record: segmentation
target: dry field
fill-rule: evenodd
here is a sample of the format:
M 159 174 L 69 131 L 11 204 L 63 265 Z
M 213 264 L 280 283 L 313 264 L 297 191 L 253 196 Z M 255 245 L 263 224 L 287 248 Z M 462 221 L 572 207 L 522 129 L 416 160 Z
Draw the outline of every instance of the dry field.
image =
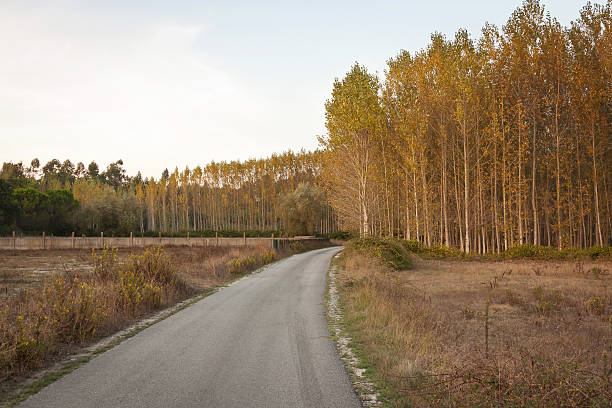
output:
M 339 275 L 340 291 L 348 324 L 363 358 L 383 386 L 382 392 L 388 406 L 458 406 L 610 407 L 612 395 L 610 380 L 612 373 L 612 262 L 496 261 L 462 261 L 414 259 L 415 269 L 406 271 L 391 271 L 375 261 L 350 252 L 343 260 L 344 267 Z
M 54 250 L 24 250 L 15 252 L 8 250 L 0 250 L 0 301 L 8 295 L 14 295 L 28 288 L 40 287 L 45 278 L 56 273 L 68 272 L 89 273 L 93 270 L 92 255 L 91 250 L 79 249 L 58 249 Z M 225 265 L 229 260 L 243 256 L 253 255 L 263 251 L 263 248 L 251 247 L 190 247 L 182 246 L 176 247 L 168 246 L 163 248 L 178 269 L 178 273 L 192 286 L 197 289 L 211 288 L 232 278 Z M 139 255 L 144 252 L 145 248 L 122 248 L 117 251 L 120 260 L 124 260 L 132 254 Z

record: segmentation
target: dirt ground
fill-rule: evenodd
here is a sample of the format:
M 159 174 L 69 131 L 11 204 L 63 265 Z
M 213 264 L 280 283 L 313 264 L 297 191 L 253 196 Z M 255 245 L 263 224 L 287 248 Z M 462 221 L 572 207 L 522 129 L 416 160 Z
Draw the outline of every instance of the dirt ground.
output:
M 562 262 L 540 261 L 475 262 L 416 260 L 416 270 L 401 273 L 402 282 L 418 291 L 453 323 L 452 335 L 462 337 L 454 351 L 457 357 L 478 352 L 485 353 L 485 336 L 483 318 L 488 309 L 488 341 L 489 353 L 504 353 L 509 350 L 525 349 L 548 359 L 557 361 L 568 357 L 580 359 L 594 370 L 603 371 L 602 353 L 610 354 L 612 343 L 612 262 Z

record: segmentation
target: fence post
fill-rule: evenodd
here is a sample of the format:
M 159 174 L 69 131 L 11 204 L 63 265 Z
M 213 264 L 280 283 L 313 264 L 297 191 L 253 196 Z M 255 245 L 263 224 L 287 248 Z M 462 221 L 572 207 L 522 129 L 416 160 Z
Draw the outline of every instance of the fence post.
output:
M 276 249 L 275 244 L 275 242 L 274 233 L 271 234 L 272 249 Z
M 190 233 L 191 232 L 187 231 L 187 237 L 188 245 L 191 246 L 190 243 Z
M 16 232 L 14 231 L 12 231 L 12 241 L 13 251 L 15 254 L 16 246 Z
M 161 247 L 162 243 L 162 233 L 160 230 L 159 235 L 159 244 Z
M 100 247 L 103 248 L 104 246 L 104 235 L 102 230 L 101 235 L 101 243 Z
M 131 248 L 133 245 L 133 233 L 131 230 L 130 235 L 130 237 L 129 244 Z
M 219 242 L 218 231 L 215 231 L 216 237 L 216 246 L 219 246 Z
M 43 231 L 42 234 L 42 245 L 43 249 L 46 249 L 45 231 Z
M 243 231 L 243 243 L 245 247 L 246 245 L 246 233 L 247 232 Z
M 74 230 L 71 235 L 71 247 L 74 248 L 75 248 L 75 235 Z

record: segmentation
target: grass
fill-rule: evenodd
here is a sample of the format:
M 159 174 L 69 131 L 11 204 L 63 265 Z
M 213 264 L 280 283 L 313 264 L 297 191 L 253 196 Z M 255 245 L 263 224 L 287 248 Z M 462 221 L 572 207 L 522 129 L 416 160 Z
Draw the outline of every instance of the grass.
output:
M 610 378 L 612 374 L 612 315 L 610 262 L 589 260 L 584 262 L 516 260 L 493 261 L 487 260 L 465 261 L 413 258 L 414 269 L 398 271 L 383 263 L 377 256 L 364 256 L 362 251 L 349 250 L 344 253 L 337 276 L 340 296 L 348 329 L 359 348 L 361 357 L 379 383 L 385 405 L 391 407 L 535 406 L 540 407 L 609 407 L 612 396 Z
M 194 299 L 199 300 L 213 289 L 228 283 L 240 276 L 277 259 L 295 253 L 292 249 L 273 251 L 266 248 L 242 247 L 168 247 L 141 249 L 123 252 L 110 248 L 84 255 L 83 251 L 29 251 L 11 259 L 12 265 L 20 265 L 23 275 L 30 278 L 5 293 L 0 311 L 0 389 L 3 400 L 37 370 L 47 367 L 99 339 L 130 325 L 154 311 L 162 309 L 198 294 Z M 37 262 L 30 262 L 31 255 L 50 264 L 64 264 L 63 269 L 31 274 L 28 268 L 37 269 Z M 54 378 L 54 371 L 19 391 L 28 395 L 47 383 L 45 377 Z M 15 278 L 6 270 L 0 284 Z M 58 262 L 57 257 L 62 257 L 64 261 Z M 72 267 L 66 267 L 66 259 Z

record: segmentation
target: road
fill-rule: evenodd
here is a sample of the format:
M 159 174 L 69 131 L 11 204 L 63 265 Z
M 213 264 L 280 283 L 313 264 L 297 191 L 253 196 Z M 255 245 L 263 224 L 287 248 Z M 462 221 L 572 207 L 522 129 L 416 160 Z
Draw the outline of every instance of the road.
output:
M 326 274 L 331 258 L 341 248 L 328 248 L 296 255 L 273 264 L 261 272 L 246 277 L 139 333 L 50 385 L 24 402 L 21 407 L 69 408 L 164 407 L 357 407 L 361 406 L 327 329 L 324 301 Z

